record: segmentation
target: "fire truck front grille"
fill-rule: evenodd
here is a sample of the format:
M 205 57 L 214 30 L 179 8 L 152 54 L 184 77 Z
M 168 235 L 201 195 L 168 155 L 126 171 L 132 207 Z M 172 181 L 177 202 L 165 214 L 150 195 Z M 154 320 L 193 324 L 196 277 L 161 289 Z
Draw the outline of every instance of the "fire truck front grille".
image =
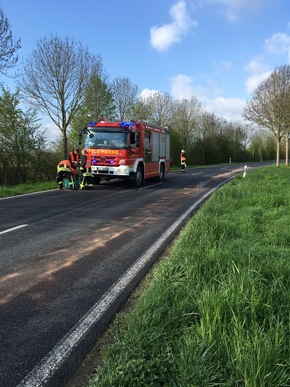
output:
M 92 164 L 95 165 L 107 165 L 105 166 L 113 165 L 115 161 L 115 157 L 113 156 L 93 156 L 92 159 Z

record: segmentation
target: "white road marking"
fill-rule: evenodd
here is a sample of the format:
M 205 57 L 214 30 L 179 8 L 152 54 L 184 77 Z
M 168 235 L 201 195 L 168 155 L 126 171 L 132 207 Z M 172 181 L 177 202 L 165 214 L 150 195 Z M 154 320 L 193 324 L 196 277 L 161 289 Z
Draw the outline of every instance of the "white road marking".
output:
M 22 228 L 28 226 L 28 224 L 25 224 L 21 225 L 8 229 L 5 230 L 0 232 L 0 235 L 6 233 L 16 230 L 20 228 Z
M 160 182 L 158 183 L 152 184 L 152 185 L 139 188 L 139 190 L 141 190 L 153 187 L 158 186 L 156 185 L 164 184 L 164 182 Z
M 24 196 L 28 196 L 35 195 L 52 191 L 59 191 L 59 188 L 54 188 L 56 189 L 51 189 L 43 191 L 40 191 L 28 193 L 19 194 L 17 195 L 4 197 L 0 198 L 0 200 L 9 200 L 13 199 L 22 198 Z

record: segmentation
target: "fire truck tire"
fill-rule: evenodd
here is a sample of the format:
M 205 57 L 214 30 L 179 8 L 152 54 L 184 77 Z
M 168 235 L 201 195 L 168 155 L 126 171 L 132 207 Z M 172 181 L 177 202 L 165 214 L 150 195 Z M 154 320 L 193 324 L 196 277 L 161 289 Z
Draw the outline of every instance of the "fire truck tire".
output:
M 140 187 L 143 183 L 144 176 L 142 167 L 139 165 L 137 168 L 137 170 L 134 177 L 134 184 L 136 187 Z
M 101 177 L 99 176 L 93 176 L 93 183 L 96 185 L 100 184 L 101 180 Z
M 159 181 L 163 181 L 165 176 L 165 169 L 164 164 L 162 164 L 160 165 L 159 176 Z

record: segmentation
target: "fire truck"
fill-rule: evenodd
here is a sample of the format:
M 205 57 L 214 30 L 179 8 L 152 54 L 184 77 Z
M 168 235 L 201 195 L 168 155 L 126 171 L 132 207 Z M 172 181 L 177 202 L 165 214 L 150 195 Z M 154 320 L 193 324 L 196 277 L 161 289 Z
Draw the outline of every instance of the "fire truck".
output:
M 170 167 L 170 134 L 168 129 L 142 121 L 103 121 L 90 122 L 80 133 L 83 144 L 91 163 L 91 170 L 94 184 L 99 184 L 101 180 L 122 179 L 127 179 L 132 181 L 136 187 L 140 187 L 143 183 L 144 179 L 155 178 L 163 180 Z

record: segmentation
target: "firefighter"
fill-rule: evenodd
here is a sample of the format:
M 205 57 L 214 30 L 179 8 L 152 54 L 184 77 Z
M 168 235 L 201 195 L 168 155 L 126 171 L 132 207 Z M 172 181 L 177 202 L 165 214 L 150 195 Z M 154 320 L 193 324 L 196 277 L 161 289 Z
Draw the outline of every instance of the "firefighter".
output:
M 182 172 L 185 172 L 186 164 L 186 154 L 185 156 L 186 151 L 185 150 L 181 150 L 180 159 L 181 164 L 181 168 Z
M 80 154 L 79 149 L 72 149 L 74 150 L 69 153 L 68 160 L 70 161 L 72 168 L 77 169 L 79 165 L 80 159 Z
M 92 180 L 93 180 L 91 172 L 91 163 L 89 157 L 87 156 L 87 152 L 84 148 L 81 153 L 80 170 L 80 174 L 79 178 L 80 184 L 80 189 L 91 188 L 93 187 Z
M 70 161 L 72 168 L 76 170 L 78 172 L 80 161 L 80 152 L 78 148 L 74 149 L 69 153 L 68 160 Z M 79 189 L 79 179 L 78 174 L 76 174 L 74 180 L 74 187 L 75 189 Z M 68 186 L 67 188 L 69 188 Z
M 57 166 L 57 173 L 56 180 L 60 190 L 61 188 L 62 190 L 63 186 L 64 179 L 67 179 L 69 185 L 69 189 L 73 190 L 74 188 L 74 181 L 77 174 L 77 170 L 72 167 L 70 161 L 68 160 L 61 160 Z

